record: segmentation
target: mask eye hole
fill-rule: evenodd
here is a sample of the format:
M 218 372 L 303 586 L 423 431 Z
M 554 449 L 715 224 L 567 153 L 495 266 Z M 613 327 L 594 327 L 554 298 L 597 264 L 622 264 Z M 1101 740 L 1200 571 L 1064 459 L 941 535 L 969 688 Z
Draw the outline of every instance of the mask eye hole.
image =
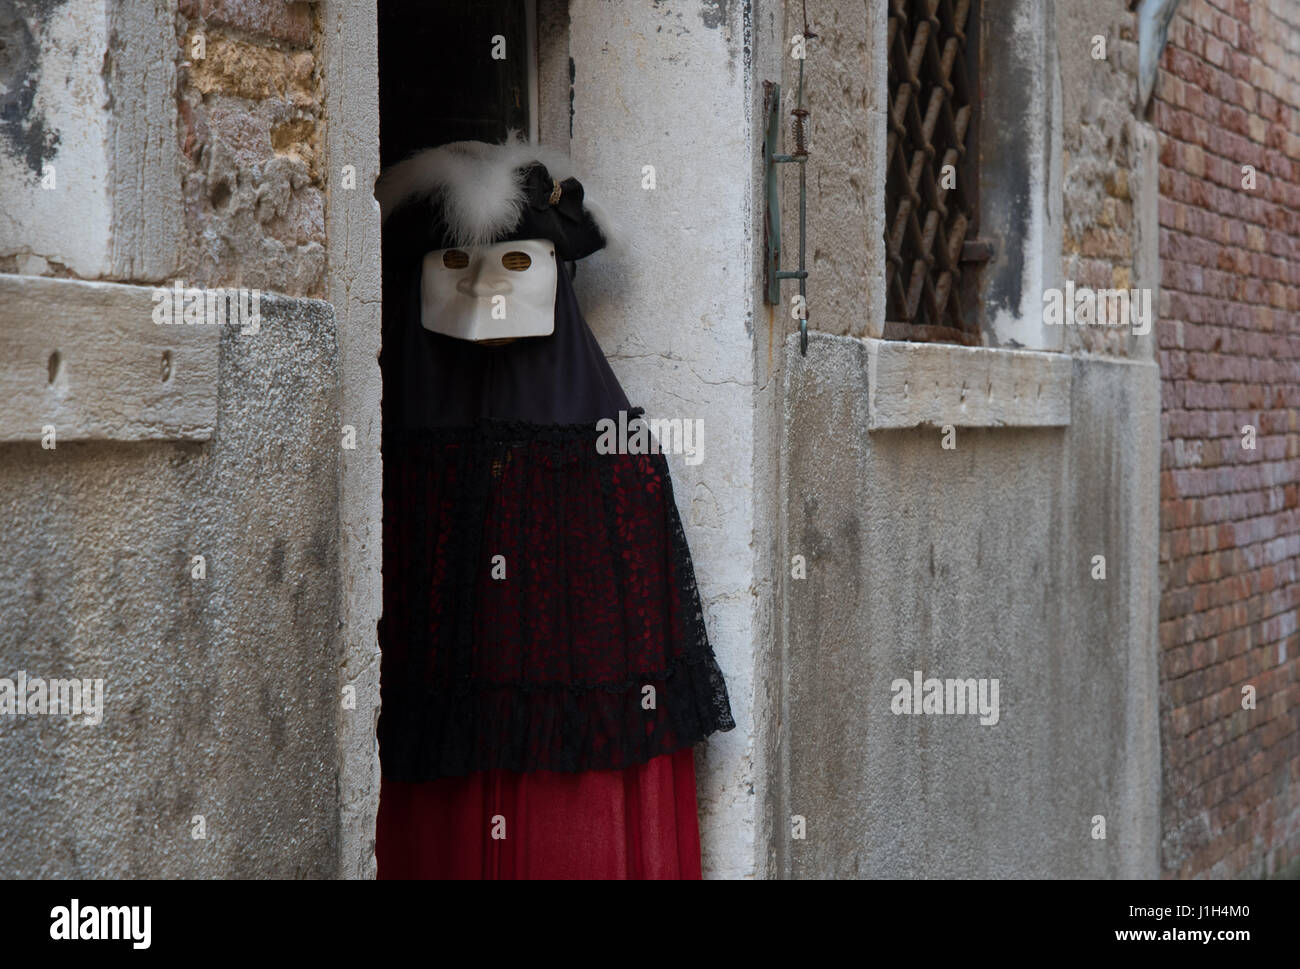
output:
M 469 263 L 469 255 L 462 250 L 454 249 L 444 251 L 442 259 L 444 266 L 449 269 L 457 270 L 466 268 Z
M 504 254 L 502 258 L 502 264 L 507 270 L 514 271 L 523 271 L 529 268 L 531 264 L 531 259 L 529 255 L 521 251 L 511 251 Z

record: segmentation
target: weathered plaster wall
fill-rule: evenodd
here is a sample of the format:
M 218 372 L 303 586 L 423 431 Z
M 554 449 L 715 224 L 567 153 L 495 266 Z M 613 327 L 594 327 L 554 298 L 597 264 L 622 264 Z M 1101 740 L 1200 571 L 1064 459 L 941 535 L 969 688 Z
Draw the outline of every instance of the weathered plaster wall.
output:
M 311 3 L 274 0 L 139 0 L 126 4 L 96 0 L 0 0 L 0 184 L 7 218 L 0 218 L 0 272 L 156 282 L 178 275 L 191 285 L 256 287 L 299 295 L 325 294 L 325 171 L 321 163 L 323 76 L 318 68 L 320 36 Z
M 99 69 L 107 50 L 107 11 L 104 4 L 79 0 L 36 16 L 27 5 L 7 0 L 0 7 L 0 36 L 4 44 L 2 89 L 6 120 L 0 122 L 0 181 L 9 217 L 0 221 L 0 251 L 6 271 L 49 272 L 51 262 L 67 267 L 70 272 L 94 278 L 107 269 L 111 217 L 109 166 L 106 148 L 109 128 L 107 93 Z M 21 209 L 36 215 L 31 226 L 12 217 Z M 41 187 L 42 175 L 49 181 L 52 172 L 54 189 Z M 64 84 L 67 76 L 79 78 L 75 87 Z
M 177 264 L 180 227 L 180 184 L 176 145 L 175 61 L 158 55 L 170 33 L 171 13 L 167 0 L 108 5 L 99 0 L 0 0 L 0 193 L 6 202 L 0 216 L 0 271 L 37 275 L 159 280 Z
M 1068 428 L 959 428 L 956 450 L 942 450 L 939 429 L 867 431 L 868 349 L 854 339 L 814 335 L 806 360 L 790 351 L 784 463 L 787 550 L 807 557 L 807 579 L 785 582 L 784 814 L 807 818 L 807 839 L 794 840 L 788 823 L 776 831 L 777 871 L 788 877 L 1153 877 L 1157 874 L 1159 763 L 1154 632 L 1159 388 L 1155 365 L 1076 359 Z M 971 716 L 894 715 L 891 682 L 916 670 L 925 676 L 1000 679 L 1000 721 L 987 727 Z M 1106 580 L 1089 576 L 1094 553 L 1106 555 Z M 1092 839 L 1093 815 L 1106 817 L 1106 840 Z
M 572 155 L 589 178 L 593 195 L 606 201 L 626 230 L 627 244 L 621 252 L 603 252 L 581 263 L 575 284 L 583 310 L 632 402 L 654 417 L 704 420 L 704 461 L 690 466 L 679 456 L 669 456 L 674 489 L 692 551 L 713 647 L 726 677 L 737 729 L 715 736 L 698 750 L 697 768 L 705 869 L 711 877 L 745 877 L 755 874 L 753 737 L 755 528 L 754 486 L 753 255 L 752 138 L 748 4 L 676 0 L 650 4 L 570 0 L 568 45 L 574 66 Z M 655 189 L 641 188 L 646 165 L 655 166 Z
M 980 4 L 981 88 L 982 100 L 978 134 L 980 207 L 978 237 L 992 245 L 994 256 L 979 272 L 985 345 L 1059 351 L 1067 338 L 1060 328 L 1042 326 L 1043 290 L 1062 286 L 1060 267 L 1062 220 L 1062 79 L 1054 36 L 1055 0 L 1005 0 L 996 4 Z
M 94 726 L 56 716 L 9 716 L 0 732 L 2 877 L 331 877 L 340 870 L 337 748 L 339 629 L 338 353 L 330 305 L 264 295 L 260 333 L 222 329 L 216 430 L 209 443 L 75 441 L 47 451 L 34 441 L 0 445 L 0 508 L 4 508 L 6 553 L 0 566 L 0 675 L 103 677 L 105 691 L 103 721 Z M 139 303 L 138 326 L 152 328 L 148 289 L 126 290 Z M 206 579 L 191 578 L 191 555 L 206 558 Z M 196 814 L 206 819 L 206 840 L 191 837 Z M 51 332 L 84 321 L 51 319 Z

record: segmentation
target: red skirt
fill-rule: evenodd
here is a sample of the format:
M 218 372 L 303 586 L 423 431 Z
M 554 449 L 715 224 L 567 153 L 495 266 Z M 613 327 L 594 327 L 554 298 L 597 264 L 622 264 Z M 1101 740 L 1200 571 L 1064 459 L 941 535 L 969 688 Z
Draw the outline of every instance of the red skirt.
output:
M 630 768 L 573 773 L 488 771 L 415 783 L 382 781 L 376 847 L 379 879 L 700 879 L 701 865 L 693 753 L 688 747 Z

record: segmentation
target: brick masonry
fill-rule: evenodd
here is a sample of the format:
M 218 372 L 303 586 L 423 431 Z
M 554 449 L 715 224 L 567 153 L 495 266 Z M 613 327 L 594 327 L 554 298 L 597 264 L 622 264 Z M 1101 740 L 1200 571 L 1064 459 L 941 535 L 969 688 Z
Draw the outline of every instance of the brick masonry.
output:
M 1152 115 L 1160 136 L 1160 247 L 1162 287 L 1157 347 L 1162 374 L 1161 577 L 1162 866 L 1165 877 L 1259 877 L 1294 872 L 1300 856 L 1300 410 L 1300 4 L 1275 0 L 1184 0 L 1172 22 Z M 1243 709 L 1243 686 L 1256 689 L 1256 709 Z M 1244 447 L 1245 426 L 1256 428 L 1255 448 Z M 1255 188 L 1245 187 L 1243 166 L 1254 166 Z
M 1062 117 L 1070 120 L 1062 126 L 1062 183 L 1069 188 L 1062 193 L 1062 278 L 1092 289 L 1129 289 L 1140 285 L 1135 270 L 1136 235 L 1133 190 L 1138 178 L 1139 161 L 1135 109 L 1138 53 L 1133 15 L 1118 5 L 1103 13 L 1084 5 L 1063 4 L 1057 8 L 1057 36 L 1064 77 L 1088 80 L 1084 83 L 1066 83 L 1062 90 Z M 1065 350 L 1119 356 L 1132 356 L 1136 350 L 1125 328 L 1082 326 L 1064 329 Z M 1104 42 L 1104 57 L 1093 57 L 1097 37 Z
M 196 285 L 257 287 L 297 296 L 323 296 L 326 287 L 325 174 L 321 167 L 323 116 L 318 32 L 313 4 L 280 0 L 180 0 L 176 39 L 181 48 L 180 133 L 185 175 L 183 184 L 187 240 L 183 278 Z

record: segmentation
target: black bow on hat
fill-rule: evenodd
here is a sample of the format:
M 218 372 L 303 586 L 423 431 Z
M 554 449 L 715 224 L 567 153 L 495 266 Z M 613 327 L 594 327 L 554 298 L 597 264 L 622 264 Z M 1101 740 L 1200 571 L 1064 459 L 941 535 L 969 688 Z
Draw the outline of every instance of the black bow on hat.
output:
M 577 261 L 604 247 L 607 242 L 584 204 L 584 188 L 575 177 L 561 181 L 554 179 L 542 163 L 534 162 L 524 170 L 525 201 L 518 224 L 499 241 L 527 239 L 547 239 L 555 245 L 558 258 L 563 261 Z

